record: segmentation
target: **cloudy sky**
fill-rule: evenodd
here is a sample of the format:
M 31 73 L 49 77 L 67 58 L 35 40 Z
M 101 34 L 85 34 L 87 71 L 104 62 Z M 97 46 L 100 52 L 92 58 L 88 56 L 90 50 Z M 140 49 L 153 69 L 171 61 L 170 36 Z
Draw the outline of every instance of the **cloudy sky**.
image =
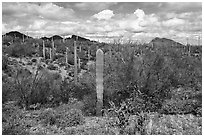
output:
M 143 3 L 135 2 L 110 2 L 112 3 L 104 2 L 97 3 L 85 2 L 74 2 L 58 3 L 54 2 L 34 3 L 27 3 L 23 2 L 19 3 L 15 2 L 10 3 L 2 2 L 2 34 L 6 33 L 10 31 L 19 31 L 23 33 L 28 34 L 33 37 L 50 36 L 55 35 L 68 36 L 74 34 L 94 40 L 109 42 L 111 42 L 115 39 L 120 39 L 124 41 L 129 40 L 141 42 L 148 42 L 155 37 L 166 37 L 186 44 L 188 38 L 189 43 L 197 43 L 198 36 L 201 36 L 202 30 L 202 3 L 162 3 L 158 2 L 151 3 L 147 2 Z

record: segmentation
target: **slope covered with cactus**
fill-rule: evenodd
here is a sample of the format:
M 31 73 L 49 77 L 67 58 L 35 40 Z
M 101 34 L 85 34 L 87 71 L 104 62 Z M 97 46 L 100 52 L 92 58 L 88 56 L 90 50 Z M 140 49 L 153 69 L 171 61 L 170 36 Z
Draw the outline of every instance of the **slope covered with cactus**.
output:
M 168 39 L 160 38 L 153 39 L 150 43 L 144 44 L 127 43 L 125 44 L 118 43 L 110 44 L 93 42 L 79 36 L 76 42 L 76 36 L 64 40 L 60 39 L 50 39 L 52 40 L 28 38 L 23 41 L 7 35 L 3 36 L 2 55 L 2 128 L 3 134 L 90 134 L 118 134 L 122 135 L 129 134 L 201 134 L 202 132 L 202 63 L 202 51 L 201 47 L 192 46 L 187 48 L 183 45 Z M 10 42 L 10 44 L 5 43 Z

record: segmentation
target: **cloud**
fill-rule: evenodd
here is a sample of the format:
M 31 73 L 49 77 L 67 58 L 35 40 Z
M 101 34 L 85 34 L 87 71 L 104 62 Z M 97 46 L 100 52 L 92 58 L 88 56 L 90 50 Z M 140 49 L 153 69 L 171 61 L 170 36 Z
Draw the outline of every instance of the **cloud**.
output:
M 191 37 L 202 33 L 202 3 L 148 3 L 126 2 L 122 3 L 106 2 L 96 2 L 74 3 L 76 2 L 68 3 L 52 3 L 48 2 L 38 3 L 25 3 L 9 2 L 11 3 L 2 2 L 2 32 L 5 33 L 12 30 L 16 30 L 24 33 L 28 32 L 32 36 L 51 36 L 55 34 L 61 35 L 62 34 L 74 34 L 95 39 L 95 40 L 100 39 L 100 41 L 111 41 L 118 38 L 137 40 L 148 41 L 157 36 L 162 37 L 172 38 L 176 40 L 184 40 L 185 34 Z
M 34 24 L 29 25 L 29 29 L 35 30 L 42 29 L 45 25 L 47 22 L 43 20 L 36 20 L 32 23 Z
M 169 27 L 181 25 L 185 23 L 185 20 L 177 18 L 172 18 L 174 19 L 170 19 L 162 22 L 163 25 Z
M 145 16 L 145 14 L 143 10 L 139 9 L 135 10 L 134 14 L 137 16 L 139 20 L 143 19 Z
M 113 11 L 111 10 L 104 10 L 94 15 L 93 16 L 93 17 L 98 19 L 99 20 L 106 20 L 111 19 L 114 15 Z
M 76 3 L 75 6 L 76 7 L 80 10 L 88 10 L 99 11 L 107 9 L 113 5 L 115 5 L 118 3 L 116 2 L 83 2 L 79 3 Z
M 53 20 L 65 20 L 68 18 L 74 18 L 74 11 L 71 9 L 65 8 L 67 9 L 58 6 L 52 3 L 44 3 L 39 5 L 32 3 L 7 3 L 3 2 L 2 5 L 2 13 L 4 16 L 8 16 L 16 18 L 23 18 L 29 16 L 34 16 L 46 19 Z

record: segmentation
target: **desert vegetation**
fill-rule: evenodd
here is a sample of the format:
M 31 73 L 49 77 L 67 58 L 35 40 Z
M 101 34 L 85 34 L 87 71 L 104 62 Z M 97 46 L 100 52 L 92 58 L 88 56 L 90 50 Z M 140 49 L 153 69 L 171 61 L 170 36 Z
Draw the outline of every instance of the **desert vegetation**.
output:
M 198 46 L 190 46 L 191 51 L 187 46 L 180 44 L 176 44 L 172 45 L 172 41 L 168 39 L 155 38 L 149 43 L 141 44 L 129 42 L 125 44 L 117 43 L 101 43 L 82 38 L 78 39 L 74 36 L 69 39 L 54 39 L 50 40 L 40 39 L 26 38 L 22 41 L 20 37 L 15 38 L 9 35 L 2 36 L 2 134 L 7 135 L 46 135 L 50 134 L 71 135 L 169 135 L 202 135 L 202 47 Z M 98 67 L 98 71 L 103 74 L 96 74 L 97 66 L 97 51 L 99 48 L 103 54 L 103 64 L 100 64 L 104 70 Z M 97 86 L 102 92 L 100 100 L 97 98 Z M 97 76 L 104 78 L 101 85 L 101 80 L 96 80 Z M 97 103 L 102 100 L 102 105 L 98 108 Z M 50 49 L 54 51 L 50 57 Z M 97 85 L 98 81 L 100 85 Z

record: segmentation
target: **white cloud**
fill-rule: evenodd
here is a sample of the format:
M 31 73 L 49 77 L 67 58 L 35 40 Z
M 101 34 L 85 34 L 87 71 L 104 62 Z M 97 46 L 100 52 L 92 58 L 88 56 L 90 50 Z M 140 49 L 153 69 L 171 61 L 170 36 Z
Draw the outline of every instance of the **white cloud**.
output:
M 29 25 L 29 29 L 36 30 L 42 29 L 43 27 L 47 22 L 44 20 L 35 20 L 33 24 Z
M 63 8 L 56 5 L 52 3 L 43 3 L 40 5 L 39 5 L 32 3 L 25 3 L 21 2 L 23 3 L 3 3 L 2 6 L 2 11 L 3 15 L 7 16 L 11 16 L 21 18 L 25 18 L 29 16 L 35 17 L 34 16 L 45 19 L 56 20 L 56 19 L 60 20 L 64 20 L 68 18 L 70 19 L 74 17 L 74 12 L 72 9 L 68 8 Z
M 99 11 L 107 9 L 111 6 L 117 4 L 117 2 L 83 2 L 79 3 L 76 3 L 75 6 L 76 7 L 80 9 L 81 10 L 88 10 Z
M 104 10 L 94 15 L 93 16 L 93 17 L 98 19 L 99 20 L 106 20 L 111 19 L 114 15 L 113 11 L 111 10 Z
M 138 9 L 136 10 L 135 10 L 134 14 L 139 18 L 137 19 L 142 20 L 145 16 L 145 14 L 143 10 L 139 9 Z
M 8 32 L 12 30 L 16 30 L 22 32 L 29 32 L 29 34 L 35 36 L 39 35 L 50 36 L 56 34 L 60 35 L 63 34 L 76 34 L 82 36 L 88 36 L 92 38 L 111 41 L 116 38 L 130 38 L 134 40 L 141 39 L 146 40 L 150 40 L 157 36 L 171 38 L 177 37 L 180 38 L 186 35 L 192 36 L 202 32 L 202 12 L 197 10 L 196 11 L 188 10 L 186 12 L 186 7 L 191 7 L 191 3 L 183 7 L 183 8 L 174 4 L 170 4 L 170 11 L 168 6 L 166 10 L 159 11 L 159 12 L 150 11 L 149 5 L 145 8 L 123 10 L 121 11 L 126 3 L 124 5 L 120 3 L 117 6 L 119 7 L 112 6 L 117 3 L 100 2 L 102 3 L 95 2 L 76 3 L 71 4 L 69 3 L 65 3 L 70 6 L 62 6 L 51 3 L 42 3 L 38 4 L 32 3 L 8 3 L 2 2 L 2 32 Z M 93 11 L 98 11 L 98 13 L 94 14 Z M 128 13 L 129 10 L 133 11 L 132 13 Z M 171 10 L 175 7 L 176 5 L 176 10 Z M 179 7 L 183 9 L 179 11 Z M 79 15 L 78 17 L 75 15 Z
M 185 23 L 185 20 L 177 18 L 172 18 L 174 19 L 170 19 L 162 22 L 163 25 L 168 27 L 181 25 Z

